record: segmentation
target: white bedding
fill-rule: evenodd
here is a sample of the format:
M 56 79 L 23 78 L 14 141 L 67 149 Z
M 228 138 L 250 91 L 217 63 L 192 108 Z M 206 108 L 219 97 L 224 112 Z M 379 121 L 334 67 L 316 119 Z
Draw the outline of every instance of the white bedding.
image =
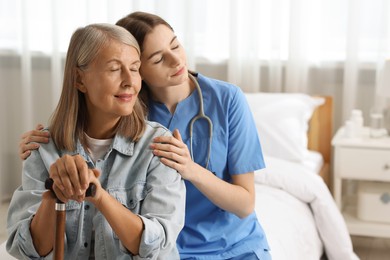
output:
M 314 218 L 307 204 L 292 196 L 288 193 L 282 190 L 273 188 L 273 187 L 261 184 L 256 184 L 256 210 L 259 220 L 265 231 L 270 247 L 273 260 L 283 260 L 320 259 L 323 252 L 323 248 L 322 243 L 316 229 Z
M 308 150 L 305 156 L 305 158 L 303 162 L 304 167 L 308 169 L 309 171 L 319 174 L 321 169 L 324 164 L 324 161 L 322 155 L 318 152 L 314 151 L 310 151 Z
M 272 260 L 311 260 L 320 259 L 324 251 L 329 260 L 340 260 L 359 259 L 354 253 L 351 241 L 344 221 L 327 187 L 319 175 L 310 168 L 307 163 L 297 163 L 274 157 L 265 156 L 266 168 L 255 173 L 256 199 L 256 213 L 266 233 L 271 250 Z
M 266 233 L 270 246 L 273 260 L 318 260 L 325 251 L 328 260 L 342 260 L 359 259 L 353 252 L 352 243 L 345 222 L 323 180 L 318 174 L 323 164 L 323 159 L 321 154 L 309 151 L 307 133 L 309 126 L 309 121 L 313 114 L 314 110 L 326 101 L 322 98 L 314 97 L 301 93 L 246 93 L 247 100 L 253 115 L 265 157 L 266 169 L 260 171 L 255 174 L 256 201 L 255 210 Z

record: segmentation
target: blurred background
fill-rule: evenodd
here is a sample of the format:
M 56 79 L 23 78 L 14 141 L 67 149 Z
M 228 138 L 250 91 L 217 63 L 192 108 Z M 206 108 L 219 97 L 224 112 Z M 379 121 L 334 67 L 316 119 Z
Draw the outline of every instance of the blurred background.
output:
M 300 92 L 334 96 L 335 129 L 342 125 L 353 109 L 361 109 L 366 120 L 371 107 L 385 106 L 390 87 L 384 83 L 381 76 L 386 60 L 390 58 L 390 1 L 386 0 L 189 0 L 54 0 L 0 0 L 0 164 L 0 197 L 2 201 L 8 200 L 20 182 L 22 162 L 18 156 L 18 142 L 22 133 L 35 127 L 37 123 L 47 124 L 61 91 L 64 59 L 70 37 L 75 29 L 90 23 L 103 22 L 113 23 L 133 11 L 142 10 L 160 15 L 171 24 L 187 52 L 189 68 L 207 75 L 237 84 L 246 92 Z

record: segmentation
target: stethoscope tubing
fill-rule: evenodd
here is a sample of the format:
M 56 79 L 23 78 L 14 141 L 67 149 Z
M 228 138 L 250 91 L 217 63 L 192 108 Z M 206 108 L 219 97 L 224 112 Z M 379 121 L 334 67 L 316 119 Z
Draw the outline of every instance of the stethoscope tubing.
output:
M 193 82 L 198 93 L 199 99 L 199 111 L 197 115 L 190 121 L 189 129 L 190 141 L 190 151 L 192 160 L 194 161 L 193 150 L 193 128 L 194 124 L 197 120 L 202 119 L 206 120 L 207 123 L 208 121 L 209 131 L 209 138 L 207 155 L 205 164 L 205 168 L 207 169 L 209 164 L 210 159 L 211 147 L 213 132 L 213 124 L 211 120 L 204 112 L 204 108 L 203 97 L 201 89 L 196 78 L 190 73 L 188 73 L 189 77 L 192 81 Z

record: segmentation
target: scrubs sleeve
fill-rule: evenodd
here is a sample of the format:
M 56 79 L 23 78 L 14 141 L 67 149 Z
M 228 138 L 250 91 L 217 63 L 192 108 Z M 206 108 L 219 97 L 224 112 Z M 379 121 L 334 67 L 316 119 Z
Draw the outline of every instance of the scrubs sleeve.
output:
M 44 181 L 48 175 L 45 165 L 38 151 L 32 151 L 32 154 L 24 162 L 23 166 L 22 185 L 14 193 L 9 207 L 7 221 L 7 229 L 9 235 L 6 246 L 8 252 L 18 259 L 44 259 L 53 257 L 50 254 L 45 257 L 40 257 L 34 246 L 30 231 L 30 224 L 41 202 L 42 195 L 46 190 L 44 186 Z
M 246 99 L 241 89 L 237 88 L 237 90 L 233 96 L 230 104 L 228 113 L 229 123 L 228 167 L 231 174 L 240 174 L 254 171 L 265 167 L 265 165 L 259 138 L 252 114 Z
M 141 244 L 139 250 L 139 259 L 153 259 L 157 254 L 160 259 L 178 259 L 179 255 L 176 246 L 176 241 L 179 234 L 184 225 L 185 204 L 186 192 L 185 185 L 183 180 L 178 172 L 160 162 L 160 157 L 154 156 L 149 166 L 149 170 L 147 180 L 147 194 L 142 204 L 141 217 L 144 224 L 144 230 L 141 239 Z

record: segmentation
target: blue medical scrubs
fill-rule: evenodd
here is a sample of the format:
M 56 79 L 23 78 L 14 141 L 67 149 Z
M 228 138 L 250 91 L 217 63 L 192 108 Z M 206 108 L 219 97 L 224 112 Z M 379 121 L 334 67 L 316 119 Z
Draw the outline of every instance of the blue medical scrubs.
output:
M 245 97 L 239 88 L 229 83 L 208 78 L 197 73 L 197 79 L 202 91 L 205 114 L 210 117 L 213 123 L 213 134 L 209 165 L 208 169 L 222 179 L 231 183 L 231 175 L 240 174 L 254 171 L 265 167 L 261 148 L 253 118 L 246 101 Z M 185 225 L 177 240 L 177 245 L 182 259 L 226 259 L 252 252 L 260 259 L 270 259 L 268 252 L 268 244 L 263 230 L 257 219 L 255 212 L 243 219 L 218 207 L 208 199 L 190 182 L 186 181 L 187 194 L 186 205 Z M 177 128 L 180 132 L 185 143 L 190 147 L 189 128 L 191 119 L 198 114 L 200 101 L 198 93 L 195 89 L 190 96 L 178 104 L 173 116 L 164 104 L 149 100 L 149 120 L 161 123 L 172 131 Z M 193 129 L 193 144 L 194 161 L 205 167 L 206 163 L 209 140 L 208 125 L 205 120 L 197 120 Z

